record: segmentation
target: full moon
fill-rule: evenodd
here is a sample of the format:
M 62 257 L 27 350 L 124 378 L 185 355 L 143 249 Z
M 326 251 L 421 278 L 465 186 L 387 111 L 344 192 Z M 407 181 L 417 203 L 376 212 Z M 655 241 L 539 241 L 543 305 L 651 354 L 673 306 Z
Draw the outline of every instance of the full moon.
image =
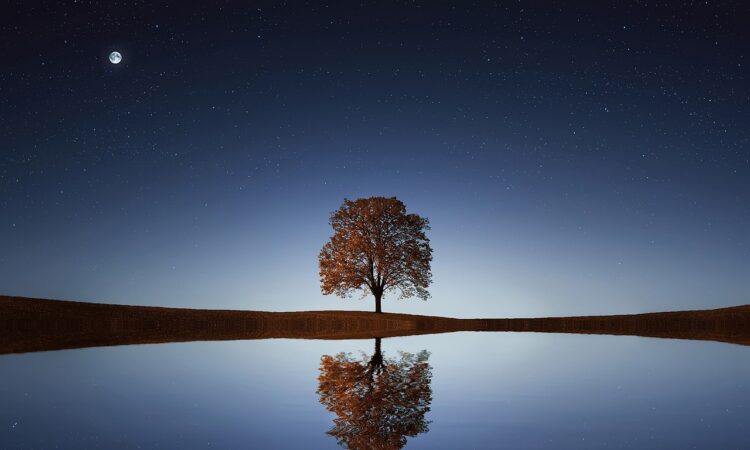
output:
M 122 61 L 122 56 L 119 52 L 115 51 L 114 51 L 109 54 L 109 61 L 113 64 L 118 64 Z

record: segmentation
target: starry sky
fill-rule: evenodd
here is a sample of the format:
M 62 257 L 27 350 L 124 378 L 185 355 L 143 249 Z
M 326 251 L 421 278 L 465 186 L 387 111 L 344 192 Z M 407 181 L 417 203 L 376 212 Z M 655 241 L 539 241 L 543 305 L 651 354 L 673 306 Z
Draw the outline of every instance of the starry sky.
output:
M 429 301 L 384 299 L 384 311 L 469 317 L 624 313 L 728 306 L 750 302 L 750 7 L 746 2 L 299 2 L 47 2 L 11 1 L 0 10 L 0 288 L 2 294 L 147 305 L 268 310 L 373 309 L 373 298 L 345 300 L 320 294 L 316 254 L 331 234 L 327 219 L 346 197 L 397 196 L 413 212 L 430 218 L 434 280 Z M 107 60 L 115 49 L 124 57 L 117 66 Z

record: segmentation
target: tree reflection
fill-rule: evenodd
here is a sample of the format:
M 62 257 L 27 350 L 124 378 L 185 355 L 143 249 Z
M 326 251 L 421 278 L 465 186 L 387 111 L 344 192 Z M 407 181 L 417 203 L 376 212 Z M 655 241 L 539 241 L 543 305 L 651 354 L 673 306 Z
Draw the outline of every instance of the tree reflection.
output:
M 322 404 L 330 411 L 335 413 L 334 426 L 326 433 L 333 436 L 342 447 L 354 450 L 365 449 L 401 449 L 406 443 L 406 439 L 428 431 L 428 422 L 424 415 L 429 411 L 432 398 L 431 383 L 431 367 L 428 362 L 429 352 L 424 350 L 415 355 L 401 351 L 398 358 L 384 358 L 380 348 L 380 337 L 375 340 L 375 352 L 368 362 L 366 355 L 359 361 L 346 353 L 340 353 L 335 356 L 324 355 L 321 359 L 318 393 Z

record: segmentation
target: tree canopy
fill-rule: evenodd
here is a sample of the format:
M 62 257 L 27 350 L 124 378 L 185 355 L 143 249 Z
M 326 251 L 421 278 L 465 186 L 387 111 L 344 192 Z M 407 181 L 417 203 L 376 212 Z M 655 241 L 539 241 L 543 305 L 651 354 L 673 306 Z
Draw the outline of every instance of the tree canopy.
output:
M 327 433 L 335 438 L 342 447 L 354 450 L 367 449 L 395 450 L 404 447 L 408 437 L 414 437 L 429 430 L 425 414 L 429 412 L 432 398 L 431 383 L 431 367 L 428 362 L 429 354 L 426 350 L 415 354 L 400 352 L 400 357 L 395 359 L 385 358 L 380 349 L 380 339 L 376 339 L 376 351 L 368 362 L 366 356 L 360 361 L 345 353 L 334 356 L 324 355 L 321 359 L 318 394 L 321 402 L 328 410 L 336 414 L 333 427 Z
M 334 233 L 319 254 L 321 289 L 324 294 L 335 294 L 341 297 L 349 297 L 353 291 L 361 290 L 372 293 L 376 302 L 376 312 L 381 312 L 381 300 L 384 293 L 394 290 L 399 291 L 399 298 L 416 297 L 426 300 L 430 295 L 427 288 L 431 282 L 431 269 L 432 251 L 426 232 L 429 228 L 429 220 L 416 214 L 407 214 L 405 205 L 395 197 L 371 197 L 354 200 L 345 199 L 341 207 L 332 214 L 330 220 Z

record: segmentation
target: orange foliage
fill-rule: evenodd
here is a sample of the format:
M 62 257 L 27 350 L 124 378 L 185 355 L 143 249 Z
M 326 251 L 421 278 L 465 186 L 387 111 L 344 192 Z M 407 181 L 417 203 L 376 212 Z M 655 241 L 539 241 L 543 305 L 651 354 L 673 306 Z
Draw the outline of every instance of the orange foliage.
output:
M 428 423 L 424 415 L 430 410 L 431 396 L 431 368 L 428 363 L 429 353 L 424 350 L 416 355 L 401 352 L 399 359 L 384 359 L 380 351 L 380 342 L 377 338 L 376 351 L 369 362 L 353 359 L 349 354 L 341 353 L 335 356 L 324 355 L 321 360 L 318 392 L 321 404 L 336 415 L 332 429 L 326 433 L 333 436 L 342 447 L 354 450 L 365 449 L 389 450 L 402 448 L 406 443 L 406 439 L 428 431 Z
M 335 294 L 345 298 L 355 290 L 361 289 L 374 295 L 376 302 L 376 313 L 381 311 L 380 303 L 384 293 L 393 290 L 401 292 L 399 298 L 418 297 L 424 300 L 430 297 L 427 288 L 431 282 L 431 269 L 432 251 L 425 233 L 429 228 L 428 220 L 415 214 L 407 214 L 405 206 L 398 198 L 372 197 L 352 201 L 345 199 L 342 206 L 331 215 L 330 221 L 334 234 L 321 250 L 319 257 L 321 289 L 324 294 Z

